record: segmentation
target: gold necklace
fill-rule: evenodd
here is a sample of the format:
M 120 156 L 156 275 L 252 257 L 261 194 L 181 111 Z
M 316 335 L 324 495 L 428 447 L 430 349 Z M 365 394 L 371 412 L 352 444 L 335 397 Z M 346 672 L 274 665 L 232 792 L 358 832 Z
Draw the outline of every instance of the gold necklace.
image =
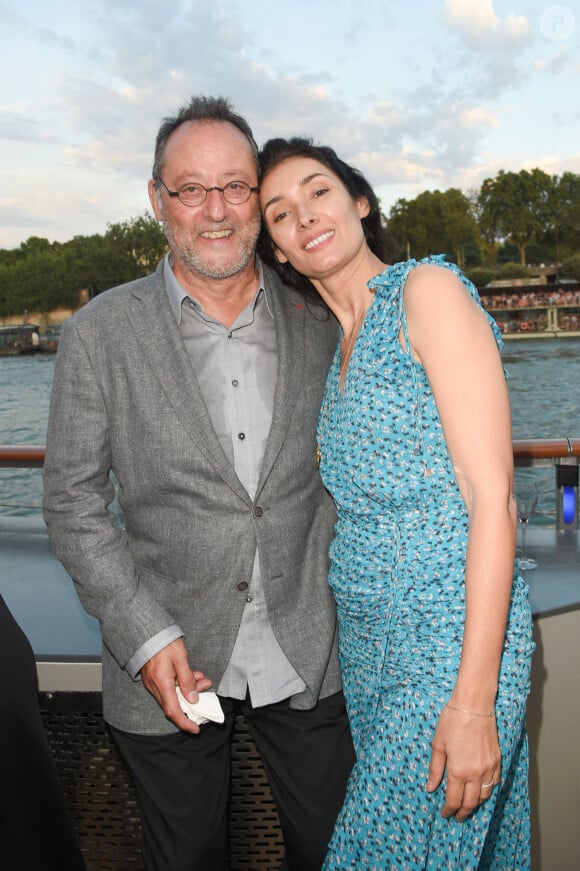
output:
M 364 317 L 366 313 L 366 308 L 363 308 L 356 320 L 348 336 L 343 337 L 342 343 L 347 342 L 343 350 L 341 347 L 341 356 L 340 371 L 339 369 L 341 387 L 343 386 L 346 373 L 355 343 Z

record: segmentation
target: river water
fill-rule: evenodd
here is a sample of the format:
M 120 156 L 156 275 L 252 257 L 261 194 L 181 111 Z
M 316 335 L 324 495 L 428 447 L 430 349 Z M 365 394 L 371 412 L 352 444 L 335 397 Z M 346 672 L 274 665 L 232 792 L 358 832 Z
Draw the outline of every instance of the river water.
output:
M 502 356 L 508 375 L 514 438 L 580 438 L 580 339 L 507 341 Z M 55 356 L 50 354 L 40 354 L 29 357 L 0 359 L 0 445 L 28 444 L 44 445 Z M 25 516 L 40 513 L 42 490 L 41 470 L 28 469 L 0 469 L 0 513 Z M 516 471 L 516 477 L 534 477 L 540 493 L 536 513 L 530 522 L 542 525 L 553 526 L 555 519 L 555 477 L 553 468 L 549 465 Z

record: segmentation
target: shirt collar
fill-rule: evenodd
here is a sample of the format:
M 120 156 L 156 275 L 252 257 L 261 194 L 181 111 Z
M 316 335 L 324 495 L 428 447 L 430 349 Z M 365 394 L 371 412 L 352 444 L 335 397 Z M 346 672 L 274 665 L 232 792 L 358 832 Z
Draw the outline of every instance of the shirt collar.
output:
M 187 299 L 199 313 L 204 313 L 202 305 L 184 289 L 176 277 L 172 267 L 173 258 L 171 251 L 164 258 L 163 273 L 170 306 L 177 324 L 181 324 L 183 302 Z M 263 291 L 268 312 L 273 320 L 274 316 L 270 298 L 270 292 L 266 286 L 263 267 L 260 259 L 256 257 L 256 263 L 258 267 L 258 287 L 255 297 L 250 304 L 254 310 Z

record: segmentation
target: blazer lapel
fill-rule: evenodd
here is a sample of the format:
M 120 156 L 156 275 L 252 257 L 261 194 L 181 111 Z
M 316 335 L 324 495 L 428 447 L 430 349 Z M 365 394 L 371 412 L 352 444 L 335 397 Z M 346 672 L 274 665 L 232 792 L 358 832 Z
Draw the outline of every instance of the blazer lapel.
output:
M 275 462 L 282 447 L 300 390 L 304 375 L 301 364 L 304 359 L 305 325 L 304 299 L 299 293 L 284 285 L 273 272 L 264 266 L 264 274 L 274 315 L 278 357 L 277 380 L 271 428 L 266 444 L 258 486 L 258 490 L 263 486 Z
M 172 312 L 159 268 L 149 287 L 137 286 L 133 294 L 139 302 L 128 309 L 128 317 L 140 343 L 145 357 L 155 374 L 168 401 L 187 432 L 207 459 L 215 468 L 231 489 L 246 502 L 250 503 L 249 497 L 222 449 L 214 429 L 183 342 L 179 329 Z

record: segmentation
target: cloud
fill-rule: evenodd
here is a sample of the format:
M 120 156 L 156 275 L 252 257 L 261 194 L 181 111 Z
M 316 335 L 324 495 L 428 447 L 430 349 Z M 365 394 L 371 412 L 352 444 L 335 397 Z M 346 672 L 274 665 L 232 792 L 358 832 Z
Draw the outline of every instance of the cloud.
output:
M 128 220 L 148 207 L 146 188 L 158 124 L 196 93 L 228 96 L 248 119 L 260 144 L 273 135 L 309 135 L 334 147 L 341 156 L 364 171 L 374 185 L 390 193 L 382 195 L 385 208 L 397 198 L 413 196 L 425 189 L 472 186 L 484 171 L 491 177 L 496 166 L 487 149 L 501 147 L 508 156 L 498 161 L 500 168 L 523 153 L 557 154 L 558 144 L 548 136 L 559 123 L 578 124 L 577 114 L 560 98 L 580 70 L 569 45 L 532 44 L 527 18 L 498 16 L 491 0 L 450 1 L 428 4 L 429 12 L 419 21 L 415 4 L 386 4 L 381 0 L 319 0 L 314 9 L 307 0 L 294 0 L 294 6 L 280 7 L 267 0 L 173 0 L 170 8 L 153 0 L 95 0 L 81 7 L 69 0 L 55 0 L 50 8 L 36 0 L 7 17 L 0 0 L 0 22 L 5 26 L 4 79 L 13 76 L 15 86 L 0 107 L 0 140 L 6 153 L 0 186 L 12 202 L 0 204 L 1 245 L 18 244 L 28 222 L 33 233 L 63 239 L 77 233 L 103 232 L 107 223 Z M 558 133 L 563 153 L 574 153 L 573 136 Z M 542 74 L 555 98 L 539 99 Z M 531 130 L 536 109 L 547 122 Z
M 568 52 L 565 48 L 561 47 L 550 56 L 544 59 L 536 59 L 533 63 L 533 67 L 538 73 L 559 74 L 570 65 L 570 60 Z
M 431 161 L 433 152 L 414 152 L 409 145 L 404 145 L 399 152 L 394 151 L 393 153 L 360 151 L 356 157 L 356 166 L 372 181 L 373 186 L 380 187 L 386 184 L 398 185 L 401 189 L 405 186 L 421 186 L 426 176 L 432 172 Z
M 452 163 L 460 148 L 466 154 L 485 130 L 482 113 L 478 124 L 474 113 L 471 122 L 472 145 L 468 148 L 459 136 L 453 137 L 454 119 L 446 123 L 448 103 L 461 104 L 461 111 L 467 113 L 465 96 L 445 94 L 437 77 L 432 78 L 431 98 L 424 86 L 409 110 L 395 99 L 374 100 L 362 111 L 341 99 L 340 80 L 325 68 L 290 74 L 287 64 L 278 71 L 257 60 L 252 33 L 223 4 L 211 5 L 193 0 L 175 3 L 175 14 L 170 16 L 153 0 L 127 0 L 122 5 L 108 0 L 93 8 L 87 27 L 100 51 L 84 67 L 75 67 L 73 75 L 62 69 L 59 86 L 67 130 L 62 136 L 62 160 L 71 170 L 85 168 L 96 175 L 134 181 L 148 177 L 156 131 L 162 118 L 177 109 L 192 93 L 226 93 L 252 124 L 258 143 L 273 135 L 306 134 L 333 145 L 344 158 L 373 168 L 379 178 L 418 178 L 426 167 L 433 167 L 436 150 L 443 146 L 442 161 Z M 362 24 L 362 20 L 350 17 L 350 25 Z M 455 120 L 457 130 L 465 122 Z M 82 52 L 81 39 L 76 50 Z
M 343 38 L 345 45 L 350 46 L 354 43 L 358 45 L 364 43 L 368 29 L 368 20 L 360 15 L 356 15 L 350 20 L 348 25 L 345 30 Z
M 24 111 L 14 110 L 8 107 L 0 105 L 0 140 L 16 142 L 37 142 L 44 143 L 56 140 L 54 134 L 41 124 L 38 119 L 29 117 Z
M 493 6 L 493 0 L 446 0 L 443 12 L 443 17 L 449 27 L 461 36 L 472 50 L 485 51 L 502 47 L 507 50 L 519 46 L 528 41 L 532 32 L 528 21 L 524 16 L 509 15 L 502 21 L 496 16 Z

